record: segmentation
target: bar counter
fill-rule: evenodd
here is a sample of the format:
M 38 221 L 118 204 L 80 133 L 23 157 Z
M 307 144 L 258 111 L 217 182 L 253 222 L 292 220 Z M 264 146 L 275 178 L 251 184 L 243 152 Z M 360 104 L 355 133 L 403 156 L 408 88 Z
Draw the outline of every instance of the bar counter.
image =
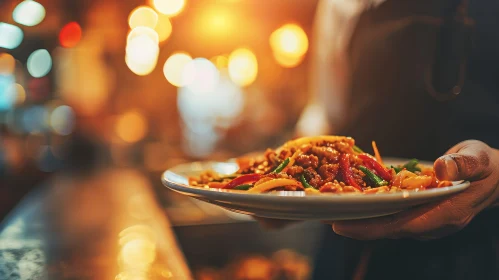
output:
M 109 169 L 93 174 L 74 174 L 56 175 L 27 195 L 3 221 L 0 225 L 0 279 L 117 279 L 121 280 L 134 279 L 193 279 L 184 257 L 178 246 L 169 221 L 159 207 L 149 181 L 139 171 L 126 169 Z

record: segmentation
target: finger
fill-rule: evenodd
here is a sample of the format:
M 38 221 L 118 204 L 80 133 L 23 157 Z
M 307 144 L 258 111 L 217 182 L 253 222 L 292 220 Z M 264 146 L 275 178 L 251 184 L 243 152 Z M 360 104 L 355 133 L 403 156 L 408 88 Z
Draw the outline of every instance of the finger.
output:
M 481 141 L 470 140 L 461 143 L 449 150 L 450 153 L 437 159 L 434 164 L 434 168 L 437 178 L 444 180 L 456 181 L 461 180 L 477 180 L 488 176 L 491 172 L 489 155 L 492 149 Z
M 473 211 L 468 211 L 468 207 L 466 201 L 466 196 L 457 196 L 452 199 L 419 207 L 413 209 L 389 216 L 370 219 L 350 221 L 342 221 L 333 223 L 333 229 L 337 234 L 356 239 L 365 240 L 373 240 L 387 238 L 417 237 L 423 239 L 429 239 L 442 237 L 462 229 L 473 217 Z

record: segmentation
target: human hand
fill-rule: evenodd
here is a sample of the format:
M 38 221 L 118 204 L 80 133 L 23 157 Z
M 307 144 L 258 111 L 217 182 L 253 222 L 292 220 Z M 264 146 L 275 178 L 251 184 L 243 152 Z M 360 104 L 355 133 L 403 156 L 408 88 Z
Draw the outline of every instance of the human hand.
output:
M 499 151 L 492 148 L 482 142 L 474 140 L 469 140 L 458 144 L 449 150 L 446 154 L 435 161 L 434 168 L 438 179 L 454 181 L 463 180 L 468 180 L 472 183 L 467 189 L 442 201 L 430 204 L 388 216 L 383 217 L 359 220 L 333 222 L 333 229 L 337 234 L 356 239 L 369 240 L 388 238 L 394 239 L 398 238 L 433 239 L 442 237 L 457 232 L 466 226 L 478 213 L 497 202 L 499 195 Z

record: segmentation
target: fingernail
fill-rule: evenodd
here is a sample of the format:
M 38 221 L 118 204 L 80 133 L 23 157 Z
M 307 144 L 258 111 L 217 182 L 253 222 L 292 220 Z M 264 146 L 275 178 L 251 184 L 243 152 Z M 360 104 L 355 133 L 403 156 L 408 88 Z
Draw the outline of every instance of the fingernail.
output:
M 458 167 L 455 161 L 452 157 L 445 157 L 445 163 L 446 169 L 445 167 L 446 174 L 446 178 L 444 179 L 451 180 L 452 180 L 456 178 L 459 172 Z

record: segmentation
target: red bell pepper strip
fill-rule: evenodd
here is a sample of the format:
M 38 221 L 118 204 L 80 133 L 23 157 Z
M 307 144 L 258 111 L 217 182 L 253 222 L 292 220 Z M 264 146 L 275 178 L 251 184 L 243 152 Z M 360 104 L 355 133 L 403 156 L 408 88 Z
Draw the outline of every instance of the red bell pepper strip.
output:
M 381 164 L 374 158 L 371 156 L 367 154 L 361 154 L 357 156 L 363 161 L 367 168 L 371 169 L 371 170 L 375 171 L 376 174 L 385 180 L 389 182 L 390 182 L 392 178 L 392 174 Z
M 232 189 L 236 187 L 237 186 L 241 185 L 255 182 L 261 179 L 263 175 L 259 174 L 247 174 L 236 178 L 226 184 L 223 188 L 224 189 Z
M 354 180 L 353 173 L 350 166 L 349 155 L 350 154 L 342 154 L 339 162 L 340 164 L 340 168 L 342 176 L 345 181 L 345 183 L 361 191 L 362 191 L 362 187 Z

